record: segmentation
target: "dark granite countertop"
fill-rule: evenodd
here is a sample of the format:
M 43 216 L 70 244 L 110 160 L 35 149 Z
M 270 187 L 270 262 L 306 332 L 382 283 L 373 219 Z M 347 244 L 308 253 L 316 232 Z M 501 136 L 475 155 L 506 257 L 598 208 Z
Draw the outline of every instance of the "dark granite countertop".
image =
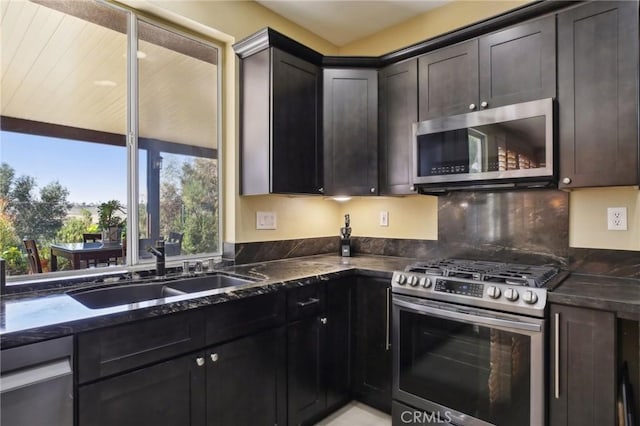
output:
M 191 295 L 178 296 L 101 309 L 90 309 L 66 294 L 63 289 L 4 296 L 0 300 L 0 347 L 5 348 L 17 346 L 126 322 L 194 309 L 290 287 L 312 284 L 320 280 L 327 280 L 355 274 L 391 278 L 393 270 L 402 270 L 417 259 L 399 257 L 366 255 L 344 258 L 334 255 L 313 256 L 225 267 L 221 271 L 247 277 L 258 281 L 245 286 L 225 288 L 204 292 L 195 297 Z M 580 274 L 574 273 L 548 296 L 550 302 L 613 311 L 623 318 L 640 320 L 640 279 Z M 88 282 L 87 286 L 97 285 Z
M 306 257 L 227 267 L 219 270 L 259 280 L 257 282 L 237 288 L 233 287 L 207 291 L 194 298 L 193 294 L 153 300 L 101 309 L 90 309 L 62 291 L 50 291 L 4 296 L 0 299 L 0 347 L 7 348 L 63 336 L 98 328 L 202 307 L 294 286 L 306 285 L 322 280 L 332 279 L 357 273 L 390 278 L 393 270 L 403 269 L 415 259 L 380 256 L 359 256 L 346 259 L 332 254 Z
M 610 311 L 616 312 L 619 317 L 631 319 L 640 320 L 640 279 L 572 273 L 561 285 L 548 295 L 549 302 Z

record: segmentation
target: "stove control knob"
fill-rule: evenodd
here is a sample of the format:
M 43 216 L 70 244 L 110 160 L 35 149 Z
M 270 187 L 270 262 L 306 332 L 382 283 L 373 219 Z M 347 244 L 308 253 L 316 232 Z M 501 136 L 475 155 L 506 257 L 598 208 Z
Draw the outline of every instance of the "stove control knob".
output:
M 504 295 L 506 299 L 510 301 L 514 301 L 514 303 L 517 299 L 518 301 L 519 295 L 516 289 L 509 288 L 505 291 Z
M 498 299 L 501 295 L 501 291 L 500 288 L 494 286 L 490 286 L 487 290 L 487 295 L 492 298 L 494 299 Z
M 538 301 L 538 297 L 533 291 L 529 290 L 528 290 L 523 294 L 522 298 L 526 303 L 530 304 L 534 304 Z
M 414 276 L 410 276 L 408 279 L 408 282 L 410 286 L 414 287 L 418 285 L 418 278 Z
M 424 288 L 430 288 L 432 284 L 430 278 L 425 277 L 421 277 L 419 281 L 419 284 Z
M 407 278 L 405 275 L 401 274 L 400 274 L 396 276 L 395 280 L 397 284 L 401 285 L 405 285 L 407 280 Z

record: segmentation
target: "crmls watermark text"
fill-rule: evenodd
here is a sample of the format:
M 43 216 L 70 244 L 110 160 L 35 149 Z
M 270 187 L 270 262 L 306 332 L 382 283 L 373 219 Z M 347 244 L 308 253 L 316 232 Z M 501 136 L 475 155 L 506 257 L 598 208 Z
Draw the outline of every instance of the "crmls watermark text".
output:
M 448 423 L 452 420 L 452 416 L 450 411 L 439 412 L 429 412 L 413 410 L 406 410 L 402 412 L 400 417 L 403 424 L 416 424 L 420 425 L 429 424 L 441 424 Z

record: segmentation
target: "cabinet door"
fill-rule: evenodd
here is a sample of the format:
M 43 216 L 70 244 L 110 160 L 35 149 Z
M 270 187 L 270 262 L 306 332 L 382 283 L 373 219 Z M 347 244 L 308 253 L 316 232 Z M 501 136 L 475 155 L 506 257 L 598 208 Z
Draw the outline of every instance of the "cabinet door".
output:
M 578 425 L 583 426 L 594 425 L 614 425 L 616 418 L 615 410 L 616 404 L 615 332 L 615 318 L 614 313 L 559 305 L 551 305 L 551 350 L 550 405 L 550 422 L 551 426 Z
M 277 193 L 319 193 L 322 175 L 321 102 L 321 73 L 319 67 L 274 48 L 269 48 L 243 59 L 240 66 L 241 130 L 241 194 L 246 195 Z
M 359 277 L 357 281 L 356 296 L 355 325 L 354 390 L 356 399 L 388 413 L 391 413 L 391 378 L 392 364 L 390 318 L 391 299 L 390 290 L 390 279 Z
M 181 426 L 194 425 L 203 426 L 205 422 L 205 388 L 204 383 L 205 371 L 203 354 L 191 354 L 169 361 L 80 387 L 78 391 L 78 426 L 111 426 L 115 425 L 132 426 Z
M 378 97 L 377 71 L 360 69 L 325 69 L 324 74 L 324 107 L 323 111 L 324 133 L 324 190 L 327 195 L 375 195 L 378 189 L 377 158 L 378 134 L 377 136 Z
M 493 107 L 540 99 L 555 97 L 556 87 L 555 16 L 550 16 L 522 24 L 479 38 L 479 64 L 480 108 Z
M 380 194 L 410 194 L 415 193 L 412 184 L 412 124 L 418 120 L 418 99 L 417 58 L 389 66 L 379 72 L 379 112 L 380 146 L 379 152 Z
M 272 49 L 272 125 L 271 192 L 276 193 L 305 193 L 318 194 L 321 187 L 322 172 L 321 107 L 321 71 L 319 67 L 277 49 Z
M 634 185 L 638 184 L 638 132 L 637 109 L 638 23 L 638 3 L 634 1 L 606 2 L 591 2 L 558 14 L 558 77 L 560 165 L 560 187 L 572 187 Z
M 271 426 L 285 423 L 286 391 L 285 352 L 285 328 L 281 327 L 263 333 L 243 338 L 207 351 L 206 355 L 207 367 L 206 385 L 207 405 L 207 424 L 216 426 L 257 425 Z
M 350 401 L 351 377 L 351 368 L 352 304 L 354 300 L 353 278 L 344 278 L 327 282 L 327 338 L 326 351 L 327 407 L 329 411 Z
M 419 57 L 418 67 L 419 83 L 419 115 L 420 121 L 443 116 L 465 113 L 478 108 L 478 41 L 474 39 L 449 47 L 443 48 Z
M 293 426 L 307 423 L 323 412 L 326 406 L 326 390 L 324 370 L 324 351 L 326 339 L 326 317 L 320 316 L 308 318 L 289 324 L 287 328 L 288 370 L 288 425 Z

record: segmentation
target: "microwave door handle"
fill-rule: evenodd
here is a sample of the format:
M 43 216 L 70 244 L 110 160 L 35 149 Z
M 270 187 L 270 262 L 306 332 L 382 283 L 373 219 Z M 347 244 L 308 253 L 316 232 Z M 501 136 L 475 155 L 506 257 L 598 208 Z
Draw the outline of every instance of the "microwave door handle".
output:
M 498 326 L 508 328 L 515 330 L 522 330 L 535 332 L 539 332 L 543 329 L 540 324 L 535 324 L 513 320 L 499 318 L 487 316 L 474 315 L 458 311 L 443 309 L 431 306 L 427 306 L 397 299 L 392 302 L 398 306 L 412 310 L 418 313 L 430 315 L 446 319 L 450 319 L 472 324 L 492 326 Z

